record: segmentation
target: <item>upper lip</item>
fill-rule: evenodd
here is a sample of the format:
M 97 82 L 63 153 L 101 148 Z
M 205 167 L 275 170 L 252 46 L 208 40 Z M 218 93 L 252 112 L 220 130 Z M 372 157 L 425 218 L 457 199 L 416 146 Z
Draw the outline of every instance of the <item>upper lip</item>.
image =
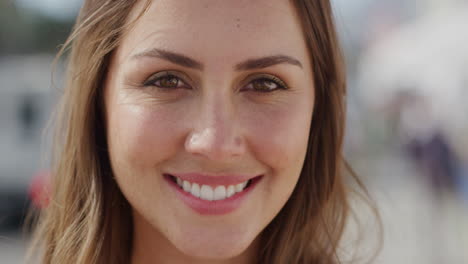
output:
M 215 186 L 218 185 L 233 185 L 241 183 L 261 175 L 243 174 L 217 174 L 195 173 L 166 173 L 167 175 L 174 176 L 192 183 L 195 183 Z

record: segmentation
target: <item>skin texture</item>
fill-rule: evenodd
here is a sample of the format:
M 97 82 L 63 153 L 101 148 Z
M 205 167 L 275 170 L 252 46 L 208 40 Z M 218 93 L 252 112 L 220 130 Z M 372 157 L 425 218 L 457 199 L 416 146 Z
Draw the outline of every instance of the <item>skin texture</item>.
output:
M 258 236 L 283 207 L 297 183 L 304 160 L 314 103 L 314 91 L 311 64 L 298 20 L 292 6 L 288 1 L 162 0 L 154 0 L 149 9 L 123 37 L 121 44 L 113 55 L 104 89 L 105 112 L 110 159 L 115 177 L 124 195 L 133 208 L 134 232 L 132 263 L 253 263 L 258 249 Z M 163 178 L 162 173 L 181 173 L 196 172 L 214 175 L 225 173 L 256 175 L 263 175 L 262 179 L 238 209 L 226 215 L 210 216 L 198 214 L 181 201 Z M 280 54 L 289 56 L 300 62 L 301 66 L 285 63 L 247 71 L 235 69 L 236 65 L 245 60 Z M 151 49 L 159 49 L 185 55 L 202 64 L 201 70 L 185 67 L 155 56 L 146 56 Z M 252 82 L 262 74 L 274 75 L 288 85 L 288 89 L 263 92 L 252 90 Z M 158 88 L 154 82 L 145 86 L 155 73 L 169 71 L 180 77 L 179 88 Z M 141 6 L 137 6 L 131 16 L 136 16 Z

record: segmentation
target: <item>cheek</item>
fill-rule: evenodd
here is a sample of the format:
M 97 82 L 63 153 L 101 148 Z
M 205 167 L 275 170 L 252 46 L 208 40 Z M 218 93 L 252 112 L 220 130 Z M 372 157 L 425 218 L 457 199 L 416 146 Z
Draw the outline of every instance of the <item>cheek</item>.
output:
M 254 154 L 264 163 L 276 170 L 281 171 L 301 168 L 306 152 L 309 132 L 312 115 L 312 110 L 313 104 L 304 101 L 282 107 L 278 107 L 267 111 L 257 111 L 257 115 L 249 120 L 249 126 L 252 127 L 251 139 L 249 143 L 253 145 L 252 148 L 256 153 Z
M 111 159 L 115 159 L 117 166 L 124 164 L 129 167 L 138 171 L 150 169 L 157 163 L 167 159 L 170 155 L 176 151 L 178 145 L 177 132 L 179 123 L 173 120 L 179 120 L 176 114 L 166 107 L 162 107 L 159 109 L 146 106 L 130 105 L 117 105 L 113 108 L 109 118 L 108 129 L 108 134 Z
M 264 221 L 262 225 L 266 226 L 275 217 L 290 197 L 298 181 L 303 165 L 306 153 L 312 114 L 313 103 L 294 101 L 298 104 L 289 104 L 285 107 L 280 107 L 264 112 L 258 111 L 254 118 L 249 119 L 249 126 L 253 127 L 249 143 L 254 156 L 263 164 L 269 168 L 268 177 L 264 177 L 264 183 L 258 198 L 262 203 L 261 209 L 259 213 Z

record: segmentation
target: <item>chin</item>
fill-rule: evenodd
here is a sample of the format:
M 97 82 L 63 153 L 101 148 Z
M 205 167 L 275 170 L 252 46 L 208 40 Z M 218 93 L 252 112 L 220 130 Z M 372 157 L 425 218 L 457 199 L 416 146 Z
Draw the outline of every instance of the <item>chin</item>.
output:
M 245 234 L 233 236 L 231 234 L 205 235 L 199 233 L 188 236 L 186 235 L 175 241 L 171 241 L 179 251 L 180 251 L 185 255 L 198 259 L 213 260 L 220 260 L 231 259 L 239 256 L 245 252 L 252 244 L 255 237 L 249 234 Z

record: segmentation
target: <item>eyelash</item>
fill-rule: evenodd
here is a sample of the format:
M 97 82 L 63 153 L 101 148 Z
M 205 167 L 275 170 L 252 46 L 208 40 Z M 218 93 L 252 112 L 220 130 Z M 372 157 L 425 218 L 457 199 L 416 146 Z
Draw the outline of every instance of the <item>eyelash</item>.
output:
M 273 92 L 279 90 L 287 90 L 289 89 L 285 82 L 275 76 L 268 74 L 261 74 L 253 78 L 240 90 L 242 91 L 249 90 L 257 92 L 264 93 Z M 163 72 L 159 72 L 150 77 L 148 80 L 143 83 L 143 87 L 151 87 L 151 86 L 159 88 L 159 89 L 168 90 L 184 88 L 189 85 L 185 81 L 174 73 L 167 71 Z M 252 89 L 244 89 L 248 86 L 253 86 L 255 82 L 272 82 L 278 87 L 270 90 L 263 90 L 251 88 Z M 159 81 L 164 78 L 172 79 L 177 78 L 177 87 L 165 87 L 155 84 Z M 184 87 L 179 87 L 179 83 L 183 83 Z

